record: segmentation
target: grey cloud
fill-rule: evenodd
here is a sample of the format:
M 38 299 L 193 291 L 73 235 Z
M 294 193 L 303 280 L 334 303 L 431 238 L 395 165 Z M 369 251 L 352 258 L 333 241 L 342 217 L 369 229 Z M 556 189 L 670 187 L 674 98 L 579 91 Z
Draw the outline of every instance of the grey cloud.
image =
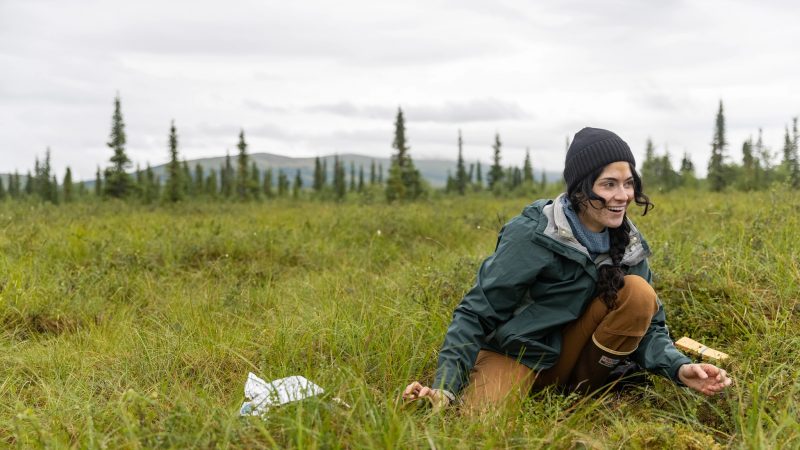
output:
M 287 140 L 296 139 L 295 135 L 284 128 L 278 125 L 271 123 L 263 123 L 253 126 L 244 126 L 229 124 L 216 123 L 212 124 L 206 123 L 201 123 L 195 127 L 196 134 L 222 138 L 229 137 L 233 143 L 237 139 L 239 132 L 243 130 L 245 134 L 245 138 L 252 137 L 257 137 L 281 140 Z
M 244 106 L 254 110 L 263 112 L 272 113 L 282 113 L 289 112 L 287 108 L 280 106 L 271 105 L 261 102 L 249 99 L 245 99 L 243 102 Z
M 136 53 L 151 54 L 210 55 L 228 58 L 258 57 L 262 60 L 302 60 L 310 57 L 358 64 L 403 65 L 431 62 L 438 63 L 502 52 L 508 46 L 503 35 L 478 33 L 467 28 L 443 24 L 431 15 L 419 15 L 414 8 L 402 8 L 396 11 L 381 4 L 355 2 L 358 13 L 353 15 L 345 5 L 324 3 L 304 4 L 261 2 L 233 5 L 229 14 L 220 14 L 218 3 L 174 2 L 165 3 L 144 0 L 139 2 L 90 2 L 92 25 L 87 27 L 79 4 L 66 3 L 14 5 L 8 8 L 7 17 L 15 17 L 5 32 L 0 29 L 0 37 L 14 39 L 7 46 L 10 52 L 18 44 L 34 51 L 38 46 L 33 41 L 50 44 L 56 40 L 76 49 L 85 49 L 97 55 Z M 31 33 L 35 30 L 57 29 L 58 35 Z M 246 6 L 247 14 L 236 13 Z
M 304 112 L 315 113 L 325 113 L 348 117 L 360 117 L 374 119 L 379 119 L 383 120 L 390 119 L 397 113 L 395 108 L 373 105 L 358 106 L 350 102 L 340 102 L 338 103 L 314 105 L 304 108 Z
M 212 124 L 206 123 L 200 123 L 194 127 L 196 134 L 205 135 L 216 137 L 231 136 L 237 136 L 241 128 L 240 126 L 229 124 L 222 124 L 216 123 Z
M 483 121 L 492 121 L 522 119 L 530 117 L 517 103 L 493 99 L 479 99 L 466 102 L 448 102 L 441 106 L 409 106 L 407 110 L 407 119 L 434 122 L 457 123 Z
M 670 113 L 679 111 L 688 105 L 678 99 L 673 95 L 659 92 L 649 92 L 634 97 L 634 100 L 646 108 Z
M 487 99 L 479 99 L 462 102 L 447 102 L 442 105 L 410 105 L 402 108 L 408 121 L 451 123 L 455 124 L 460 123 L 524 119 L 531 116 L 516 103 L 491 98 Z M 350 102 L 340 102 L 332 104 L 313 105 L 305 108 L 305 112 L 318 113 L 325 113 L 348 117 L 356 117 L 385 120 L 391 120 L 396 114 L 397 108 L 374 105 L 357 105 Z
M 270 123 L 265 123 L 252 127 L 247 127 L 244 134 L 253 136 L 262 137 L 279 140 L 290 140 L 297 139 L 297 136 L 293 133 L 278 125 Z

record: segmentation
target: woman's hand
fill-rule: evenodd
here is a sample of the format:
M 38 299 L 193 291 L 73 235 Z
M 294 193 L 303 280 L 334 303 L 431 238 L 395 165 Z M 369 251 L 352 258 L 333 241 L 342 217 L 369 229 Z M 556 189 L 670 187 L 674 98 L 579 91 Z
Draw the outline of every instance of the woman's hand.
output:
M 678 378 L 687 386 L 705 395 L 711 396 L 719 393 L 732 384 L 732 380 L 727 375 L 726 371 L 711 364 L 703 363 L 699 364 L 685 364 L 680 367 L 678 373 Z
M 430 401 L 434 410 L 439 410 L 449 405 L 451 401 L 449 397 L 445 395 L 442 391 L 425 386 L 417 381 L 414 381 L 407 386 L 403 393 L 403 398 L 409 401 L 412 401 L 422 399 L 426 399 Z

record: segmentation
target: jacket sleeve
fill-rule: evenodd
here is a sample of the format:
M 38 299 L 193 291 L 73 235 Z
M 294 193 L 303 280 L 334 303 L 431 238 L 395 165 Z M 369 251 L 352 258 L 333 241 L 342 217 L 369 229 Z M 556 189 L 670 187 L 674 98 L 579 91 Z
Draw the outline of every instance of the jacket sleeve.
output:
M 542 249 L 531 241 L 531 220 L 523 217 L 518 217 L 511 221 L 501 230 L 495 252 L 484 261 L 478 271 L 476 283 L 457 306 L 440 351 L 434 386 L 458 394 L 468 381 L 468 373 L 473 366 L 486 335 L 495 330 L 498 325 L 510 319 L 525 294 L 527 288 L 534 280 L 545 263 Z
M 658 309 L 651 321 L 650 325 L 637 349 L 631 356 L 636 363 L 647 370 L 668 378 L 679 384 L 682 384 L 677 376 L 678 370 L 681 365 L 693 362 L 675 347 L 666 324 L 666 314 L 661 300 L 657 298 Z M 652 277 L 647 260 L 631 268 L 629 273 L 641 276 L 652 284 Z

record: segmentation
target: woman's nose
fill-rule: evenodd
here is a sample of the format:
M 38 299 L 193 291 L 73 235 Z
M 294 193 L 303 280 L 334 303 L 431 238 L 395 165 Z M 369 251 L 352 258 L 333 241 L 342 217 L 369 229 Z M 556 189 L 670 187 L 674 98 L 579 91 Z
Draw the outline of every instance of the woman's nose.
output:
M 621 200 L 627 200 L 633 197 L 633 189 L 629 188 L 625 186 L 620 186 L 619 188 L 615 190 L 614 195 L 615 198 Z

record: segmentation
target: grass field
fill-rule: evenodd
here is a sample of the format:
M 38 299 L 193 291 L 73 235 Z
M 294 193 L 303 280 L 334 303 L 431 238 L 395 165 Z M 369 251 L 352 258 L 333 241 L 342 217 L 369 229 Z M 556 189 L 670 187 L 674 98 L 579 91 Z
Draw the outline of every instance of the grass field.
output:
M 185 204 L 174 207 L 149 207 L 110 202 L 62 206 L 0 203 L 0 447 L 39 448 L 273 448 L 575 448 L 800 448 L 800 324 L 800 197 L 794 192 L 777 191 L 748 194 L 683 192 L 652 196 L 657 208 L 646 216 L 634 219 L 652 246 L 656 288 L 665 304 L 673 337 L 689 335 L 734 356 L 725 366 L 736 382 L 725 396 L 706 398 L 655 377 L 651 385 L 593 398 L 564 396 L 548 390 L 533 395 L 520 412 L 468 417 L 453 411 L 437 414 L 400 408 L 396 397 L 410 380 L 432 381 L 438 350 L 454 306 L 470 286 L 480 261 L 493 250 L 498 228 L 533 199 L 447 198 L 406 205 L 346 203 Z M 324 396 L 273 410 L 266 419 L 237 416 L 249 370 L 266 380 L 301 374 L 329 391 Z M 348 410 L 329 401 L 335 395 L 352 405 Z

